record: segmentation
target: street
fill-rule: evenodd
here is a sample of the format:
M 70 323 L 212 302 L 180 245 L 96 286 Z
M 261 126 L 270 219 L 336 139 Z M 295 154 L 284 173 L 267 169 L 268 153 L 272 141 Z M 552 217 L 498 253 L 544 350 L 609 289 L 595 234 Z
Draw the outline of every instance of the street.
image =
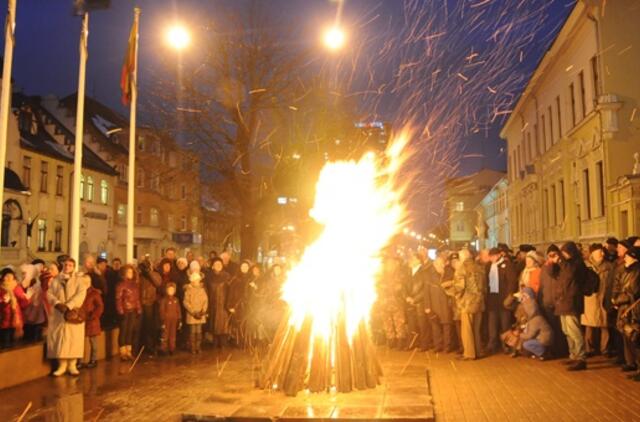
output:
M 5 420 L 15 420 L 31 400 L 33 404 L 25 419 L 36 421 L 83 420 L 120 421 L 178 420 L 181 414 L 264 416 L 278 408 L 293 407 L 305 404 L 319 410 L 332 404 L 350 402 L 360 403 L 369 392 L 357 392 L 332 398 L 324 395 L 299 395 L 296 399 L 286 397 L 281 393 L 262 392 L 251 387 L 251 358 L 239 351 L 233 351 L 229 362 L 225 364 L 226 355 L 219 355 L 209 351 L 196 358 L 182 353 L 172 357 L 141 361 L 130 374 L 120 374 L 130 367 L 117 361 L 103 363 L 95 370 L 84 370 L 81 377 L 45 378 L 0 392 L 0 412 Z M 560 361 L 541 362 L 525 358 L 514 359 L 501 355 L 470 362 L 457 361 L 453 355 L 416 354 L 410 361 L 410 352 L 391 352 L 384 348 L 378 351 L 388 377 L 383 379 L 383 385 L 403 371 L 402 382 L 420 384 L 427 370 L 431 387 L 436 421 L 536 421 L 540 420 L 569 421 L 625 421 L 640 420 L 640 385 L 626 380 L 621 372 L 601 358 L 591 359 L 589 370 L 578 373 L 567 372 Z M 428 396 L 422 396 L 414 406 L 429 407 Z M 407 395 L 404 399 L 416 401 L 414 395 Z

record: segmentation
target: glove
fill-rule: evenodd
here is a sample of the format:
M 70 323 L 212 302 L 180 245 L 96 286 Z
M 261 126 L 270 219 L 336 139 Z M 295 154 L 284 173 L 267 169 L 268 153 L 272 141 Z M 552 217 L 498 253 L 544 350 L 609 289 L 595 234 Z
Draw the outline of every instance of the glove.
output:
M 229 312 L 233 314 L 235 313 L 235 309 L 234 308 L 230 308 L 232 309 L 229 309 Z
M 432 313 L 431 312 L 431 309 L 425 309 L 425 313 L 428 314 Z
M 55 304 L 55 309 L 56 309 L 60 312 L 64 314 L 67 312 L 68 308 L 65 304 L 60 303 L 56 305 Z

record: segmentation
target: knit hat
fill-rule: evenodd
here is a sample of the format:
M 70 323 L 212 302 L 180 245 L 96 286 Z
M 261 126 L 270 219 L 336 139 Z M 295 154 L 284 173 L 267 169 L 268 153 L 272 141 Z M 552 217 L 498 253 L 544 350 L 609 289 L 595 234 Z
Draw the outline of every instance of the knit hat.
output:
M 626 255 L 631 257 L 637 261 L 640 261 L 640 247 L 631 247 L 626 253 Z
M 190 273 L 189 280 L 192 282 L 197 281 L 201 281 L 202 279 L 202 277 L 200 273 L 199 272 L 195 272 L 191 274 Z
M 617 246 L 619 242 L 617 238 L 613 237 L 609 237 L 606 241 L 605 243 L 609 245 Z
M 526 258 L 529 258 L 533 260 L 540 266 L 544 263 L 544 259 L 541 254 L 534 250 L 531 250 L 533 251 L 529 251 L 526 255 Z
M 560 252 L 560 250 L 558 246 L 554 244 L 551 244 L 547 249 L 547 255 L 549 255 L 551 253 L 559 254 Z
M 597 250 L 603 250 L 604 248 L 602 244 L 598 243 L 594 243 L 589 246 L 589 252 L 590 254 Z
M 192 273 L 198 273 L 201 271 L 201 267 L 200 263 L 196 260 L 193 260 L 189 265 L 189 271 Z
M 188 261 L 185 257 L 181 257 L 176 260 L 176 266 L 179 268 L 185 268 L 189 265 Z M 195 261 L 193 262 L 198 262 L 196 261 Z

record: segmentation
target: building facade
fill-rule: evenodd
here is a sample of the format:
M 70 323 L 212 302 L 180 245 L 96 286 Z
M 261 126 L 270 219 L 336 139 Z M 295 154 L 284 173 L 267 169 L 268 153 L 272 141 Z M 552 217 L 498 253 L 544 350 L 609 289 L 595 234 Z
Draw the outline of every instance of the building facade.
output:
M 577 2 L 552 45 L 539 64 L 500 134 L 508 146 L 508 197 L 512 244 L 527 243 L 542 246 L 555 242 L 574 240 L 586 243 L 601 241 L 609 235 L 621 237 L 637 232 L 638 195 L 634 194 L 635 178 L 631 177 L 634 165 L 634 153 L 640 151 L 640 116 L 635 116 L 640 93 L 640 81 L 634 76 L 640 66 L 640 56 L 632 51 L 632 47 L 640 44 L 640 32 L 636 27 L 640 14 L 637 2 L 626 0 L 606 3 L 606 11 L 602 2 L 582 0 Z
M 500 179 L 504 177 L 504 173 L 488 169 L 484 169 L 476 173 L 462 177 L 452 178 L 446 181 L 445 188 L 446 205 L 448 213 L 449 232 L 448 236 L 450 247 L 461 247 L 467 244 L 472 245 L 477 248 L 482 247 L 481 243 L 486 237 L 487 229 L 484 219 L 480 220 L 477 207 Z
M 508 208 L 508 183 L 506 177 L 502 177 L 491 189 L 475 208 L 478 217 L 477 226 L 481 228 L 484 227 L 484 236 L 479 236 L 479 249 L 496 247 L 500 243 L 508 244 L 510 240 Z

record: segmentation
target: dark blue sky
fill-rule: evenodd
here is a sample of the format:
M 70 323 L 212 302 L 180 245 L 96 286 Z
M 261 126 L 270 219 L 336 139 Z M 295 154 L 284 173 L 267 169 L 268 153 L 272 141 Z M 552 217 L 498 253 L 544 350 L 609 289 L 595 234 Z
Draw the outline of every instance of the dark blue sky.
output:
M 420 212 L 437 217 L 441 213 L 431 180 L 478 170 L 484 166 L 504 170 L 506 159 L 500 151 L 504 144 L 498 137 L 499 128 L 525 83 L 575 2 L 568 0 L 345 0 L 343 22 L 349 32 L 349 47 L 337 58 L 331 58 L 318 46 L 320 30 L 332 22 L 336 14 L 337 2 L 329 0 L 265 0 L 260 2 L 281 24 L 274 29 L 291 48 L 318 49 L 318 66 L 335 66 L 349 91 L 358 93 L 363 119 L 381 119 L 399 125 L 410 122 L 421 136 L 418 142 L 421 185 L 416 188 L 420 203 L 430 203 Z M 120 103 L 120 71 L 135 4 L 142 9 L 140 32 L 140 99 L 144 102 L 145 88 L 153 85 L 154 78 L 167 75 L 162 65 L 178 59 L 164 44 L 163 30 L 169 23 L 179 20 L 193 27 L 196 42 L 184 54 L 184 60 L 198 60 L 197 34 L 207 25 L 224 26 L 224 9 L 244 10 L 247 0 L 112 0 L 110 10 L 91 13 L 87 81 L 87 94 L 125 113 Z M 78 44 L 81 19 L 71 15 L 72 0 L 18 0 L 16 39 L 13 76 L 17 86 L 28 94 L 64 96 L 77 90 Z

